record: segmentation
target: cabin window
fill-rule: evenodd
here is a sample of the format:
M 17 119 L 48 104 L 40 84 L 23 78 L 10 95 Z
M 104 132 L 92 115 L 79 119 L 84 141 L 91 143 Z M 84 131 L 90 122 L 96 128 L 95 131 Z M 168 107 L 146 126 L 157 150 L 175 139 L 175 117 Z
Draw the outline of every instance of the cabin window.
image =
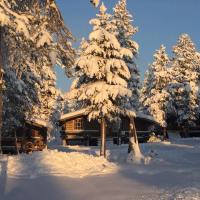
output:
M 74 129 L 77 130 L 83 130 L 83 118 L 78 118 L 74 120 Z
M 128 121 L 125 117 L 125 119 L 122 119 L 121 122 L 121 129 L 124 130 L 129 130 L 129 125 L 130 127 L 129 123 L 129 119 Z

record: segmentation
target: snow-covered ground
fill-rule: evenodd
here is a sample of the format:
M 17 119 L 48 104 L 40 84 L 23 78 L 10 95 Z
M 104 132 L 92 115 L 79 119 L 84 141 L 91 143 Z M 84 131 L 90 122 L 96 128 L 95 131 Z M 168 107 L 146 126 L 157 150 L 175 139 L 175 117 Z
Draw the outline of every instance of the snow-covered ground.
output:
M 9 177 L 22 178 L 36 178 L 42 176 L 63 176 L 75 178 L 81 178 L 87 176 L 91 176 L 104 174 L 113 173 L 117 171 L 117 166 L 113 163 L 107 161 L 106 159 L 99 157 L 87 154 L 75 152 L 65 153 L 67 152 L 59 152 L 56 150 L 45 150 L 42 152 L 36 152 L 31 155 L 23 155 L 15 157 L 8 157 L 8 171 L 7 173 Z
M 167 143 L 150 143 L 141 145 L 142 152 L 146 155 L 153 157 L 149 164 L 135 164 L 127 163 L 127 145 L 117 146 L 108 146 L 108 160 L 98 157 L 99 152 L 97 147 L 78 147 L 80 146 L 69 147 L 51 146 L 49 150 L 26 155 L 3 157 L 0 160 L 0 200 L 24 200 L 26 199 L 49 200 L 139 200 L 200 200 L 200 139 L 176 139 Z

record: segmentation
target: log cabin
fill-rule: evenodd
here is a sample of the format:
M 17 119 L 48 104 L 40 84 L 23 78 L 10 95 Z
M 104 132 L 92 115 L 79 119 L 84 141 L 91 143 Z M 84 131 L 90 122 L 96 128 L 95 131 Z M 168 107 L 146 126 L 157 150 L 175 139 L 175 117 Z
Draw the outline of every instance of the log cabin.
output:
M 100 138 L 100 123 L 96 120 L 88 121 L 87 109 L 82 109 L 62 115 L 59 122 L 61 129 L 61 138 L 64 145 L 80 145 L 97 146 Z M 107 140 L 111 141 L 115 144 L 128 143 L 129 139 L 129 127 L 130 122 L 128 117 L 121 117 L 121 123 L 111 123 L 107 124 Z M 154 118 L 148 115 L 142 114 L 143 113 L 138 113 L 135 119 L 135 123 L 139 142 L 145 142 L 148 140 L 149 136 L 152 131 L 160 132 L 160 127 Z
M 34 151 L 41 151 L 46 147 L 47 141 L 47 123 L 41 120 L 35 120 L 37 119 L 33 120 L 27 120 L 24 125 L 24 126 L 16 128 L 16 130 L 10 133 L 6 136 L 2 137 L 1 144 L 2 152 L 6 154 L 10 154 L 27 153 Z

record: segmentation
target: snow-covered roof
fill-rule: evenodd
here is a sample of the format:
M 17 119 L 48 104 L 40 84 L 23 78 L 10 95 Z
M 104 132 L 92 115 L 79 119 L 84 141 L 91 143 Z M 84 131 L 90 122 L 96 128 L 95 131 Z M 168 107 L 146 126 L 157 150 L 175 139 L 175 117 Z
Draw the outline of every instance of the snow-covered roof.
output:
M 48 122 L 45 121 L 40 119 L 29 119 L 31 120 L 26 120 L 27 123 L 30 124 L 42 127 L 48 127 Z
M 137 114 L 136 112 L 136 117 L 149 120 L 150 121 L 154 122 L 158 124 L 160 123 L 153 117 L 149 115 L 139 112 Z
M 88 108 L 85 108 L 75 111 L 65 114 L 60 117 L 60 121 L 62 121 L 73 118 L 85 115 L 89 114 L 88 113 Z M 144 114 L 145 113 L 138 112 L 137 114 L 136 112 L 136 117 L 149 120 L 150 121 L 157 123 L 160 123 L 156 121 L 155 118 L 152 117 L 152 116 Z M 132 115 L 133 117 L 135 114 L 135 112 L 130 110 L 128 111 L 130 112 L 127 112 L 129 117 L 130 116 Z
M 75 111 L 65 114 L 60 117 L 60 121 L 62 121 L 72 118 L 84 115 L 85 115 L 89 114 L 87 112 L 87 108 L 85 108 Z

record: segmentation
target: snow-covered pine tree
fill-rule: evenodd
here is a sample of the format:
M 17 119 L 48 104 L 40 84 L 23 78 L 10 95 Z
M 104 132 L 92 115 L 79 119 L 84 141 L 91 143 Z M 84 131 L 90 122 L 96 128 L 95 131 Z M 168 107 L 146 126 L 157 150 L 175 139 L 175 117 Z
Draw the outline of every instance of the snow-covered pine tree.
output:
M 55 87 L 55 75 L 53 65 L 57 63 L 58 64 L 64 66 L 68 69 L 70 65 L 72 65 L 74 57 L 74 51 L 69 42 L 72 38 L 71 34 L 65 26 L 61 15 L 54 1 L 45 0 L 37 1 L 32 0 L 30 1 L 11 1 L 9 7 L 12 13 L 17 13 L 19 16 L 22 12 L 26 17 L 29 16 L 28 24 L 26 24 L 26 29 L 29 30 L 29 37 L 25 37 L 26 34 L 15 32 L 15 27 L 11 28 L 8 26 L 4 26 L 5 29 L 4 34 L 4 41 L 7 51 L 7 64 L 5 67 L 7 71 L 13 70 L 18 75 L 16 84 L 23 81 L 22 87 L 19 92 L 20 98 L 26 100 L 26 103 L 18 104 L 18 102 L 14 102 L 13 106 L 20 107 L 19 113 L 21 114 L 20 120 L 22 125 L 24 120 L 24 116 L 31 117 L 43 117 L 46 113 L 46 118 L 50 119 L 56 105 L 52 106 L 52 102 L 56 103 L 57 95 Z M 15 90 L 14 87 L 11 87 L 5 91 L 5 100 L 9 97 L 11 102 L 14 95 L 18 94 L 18 90 Z M 7 85 L 12 85 L 8 82 L 13 82 L 8 73 L 7 80 Z M 9 110 L 6 110 L 9 107 L 5 107 L 5 118 L 9 114 Z M 19 126 L 19 124 L 17 123 L 12 126 Z M 13 96 L 8 95 L 8 93 L 13 94 Z M 37 113 L 38 109 L 41 112 Z M 17 120 L 13 120 L 14 123 Z
M 56 121 L 60 118 L 55 119 L 54 114 L 58 115 L 56 113 L 56 107 L 57 108 L 59 108 L 57 100 L 60 94 L 57 88 L 56 87 L 56 76 L 54 70 L 50 67 L 52 67 L 50 63 L 45 65 L 39 70 L 38 82 L 36 83 L 37 87 L 36 93 L 37 99 L 37 103 L 32 106 L 31 111 L 27 113 L 26 118 L 27 119 L 31 120 L 38 119 L 47 122 L 49 127 L 49 134 L 52 133 L 52 132 L 55 127 L 55 125 Z M 57 110 L 59 114 L 60 111 L 61 113 L 61 108 L 60 110 Z
M 23 12 L 19 7 L 16 1 L 1 1 L 0 5 L 1 13 L 2 14 L 0 18 L 1 24 L 1 33 L 3 49 L 3 60 L 4 66 L 3 64 L 5 74 L 4 77 L 6 88 L 3 95 L 3 104 L 4 102 L 3 111 L 3 130 L 4 134 L 6 134 L 22 124 L 24 120 L 26 111 L 30 109 L 31 105 L 33 102 L 30 97 L 36 97 L 35 93 L 28 94 L 27 92 L 28 84 L 24 84 L 24 75 L 19 77 L 16 76 L 16 72 L 23 72 L 23 65 L 27 68 L 26 58 L 27 53 L 31 51 L 29 43 L 30 36 L 28 28 L 31 16 L 29 11 L 25 9 Z M 30 88 L 34 88 L 32 84 Z
M 28 95 L 25 91 L 27 91 L 28 87 L 27 88 L 28 84 L 26 85 L 25 86 L 24 81 L 21 80 L 17 77 L 15 72 L 11 69 L 6 66 L 4 68 L 5 73 L 4 77 L 6 89 L 3 92 L 3 125 L 2 129 L 3 131 L 3 135 L 8 135 L 17 127 L 21 126 L 24 121 L 26 112 L 30 111 L 30 107 L 32 106 L 34 102 L 33 101 L 30 97 L 36 93 L 32 93 Z
M 127 104 L 127 105 L 130 109 L 137 110 L 139 107 L 139 100 L 140 80 L 140 76 L 139 71 L 136 65 L 135 60 L 138 53 L 139 46 L 133 39 L 133 37 L 138 30 L 138 28 L 133 26 L 133 18 L 132 16 L 127 9 L 127 5 L 126 0 L 120 0 L 116 5 L 113 10 L 114 10 L 114 13 L 113 22 L 117 28 L 118 33 L 117 38 L 121 46 L 122 47 L 128 49 L 132 52 L 133 56 L 132 58 L 129 56 L 124 55 L 124 60 L 129 68 L 129 69 L 131 73 L 131 78 L 128 83 L 128 86 L 132 92 L 132 96 Z
M 3 0 L 1 1 L 0 2 L 0 49 L 1 47 L 0 54 L 0 61 L 1 61 L 0 65 L 0 69 L 1 73 L 3 71 L 4 63 L 5 63 L 4 58 L 5 55 L 4 50 L 4 39 L 3 34 L 5 31 L 5 29 L 15 29 L 15 36 L 19 34 L 23 34 L 26 37 L 28 37 L 29 33 L 27 29 L 26 28 L 27 23 L 28 25 L 29 16 L 25 16 L 22 12 L 20 15 L 11 9 L 10 5 L 15 2 L 13 1 L 7 1 Z M 1 83 L 0 94 L 0 137 L 2 136 L 2 128 L 3 118 L 2 120 L 3 114 L 3 104 L 2 89 L 2 85 Z M 1 140 L 0 143 L 1 145 Z
M 23 72 L 27 65 L 26 60 L 26 56 L 22 56 L 27 52 L 31 55 L 34 61 L 38 59 L 39 55 L 43 55 L 47 57 L 49 61 L 53 64 L 59 64 L 62 66 L 72 66 L 74 59 L 74 51 L 72 47 L 70 42 L 73 38 L 71 34 L 64 24 L 62 17 L 56 4 L 54 0 L 26 0 L 22 2 L 21 0 L 12 0 L 8 6 L 12 12 L 17 14 L 22 17 L 25 15 L 24 19 L 28 18 L 28 23 L 24 25 L 24 24 L 19 23 L 24 27 L 19 30 L 27 29 L 29 34 L 26 34 L 26 31 L 21 32 L 17 32 L 15 26 L 12 27 L 8 26 L 5 36 L 7 36 L 5 39 L 6 44 L 10 43 L 8 44 L 13 48 L 9 48 L 9 52 L 11 59 L 10 64 L 9 62 L 10 67 L 16 68 L 20 65 Z M 17 47 L 16 43 L 17 42 L 21 45 L 19 50 Z M 21 43 L 24 43 L 23 47 Z M 21 48 L 22 50 L 18 52 Z M 20 58 L 23 57 L 23 59 Z
M 133 39 L 134 34 L 139 30 L 137 28 L 133 26 L 132 21 L 133 23 L 133 18 L 132 16 L 127 9 L 127 5 L 126 0 L 120 0 L 116 5 L 113 10 L 114 10 L 114 13 L 113 22 L 117 28 L 118 32 L 117 38 L 121 46 L 121 47 L 129 49 L 132 53 L 133 57 L 131 58 L 128 56 L 127 58 L 126 54 L 123 58 L 129 68 L 130 74 L 131 72 L 131 77 L 129 81 L 128 82 L 128 86 L 131 91 L 132 91 L 132 95 L 131 98 L 127 99 L 126 106 L 129 109 L 133 110 L 137 110 L 139 107 L 139 97 L 140 79 L 140 75 L 137 67 L 135 61 L 136 56 L 138 53 L 139 46 Z M 140 149 L 137 143 L 136 129 L 134 127 L 130 132 L 130 136 L 129 153 L 133 148 L 131 147 L 134 147 L 136 152 Z M 132 126 L 135 127 L 134 123 L 134 119 L 132 119 L 131 122 Z M 135 140 L 135 144 L 131 143 Z M 136 145 L 138 148 L 138 150 L 136 150 Z
M 89 120 L 96 119 L 103 121 L 101 122 L 117 120 L 121 114 L 122 115 L 127 114 L 123 104 L 125 98 L 130 98 L 131 92 L 128 88 L 128 83 L 127 83 L 130 78 L 130 74 L 129 69 L 123 59 L 124 55 L 131 57 L 133 56 L 131 51 L 125 48 L 121 47 L 115 35 L 116 28 L 110 21 L 111 15 L 106 13 L 106 8 L 103 3 L 100 8 L 100 12 L 97 16 L 97 18 L 91 20 L 90 22 L 93 26 L 93 30 L 89 36 L 89 40 L 82 47 L 82 51 L 80 56 L 77 60 L 75 64 L 75 68 L 76 74 L 79 77 L 73 87 L 78 90 L 76 98 L 81 102 L 83 107 L 88 107 L 88 116 Z M 102 130 L 105 130 L 105 123 L 103 123 Z M 100 152 L 105 155 L 104 152 L 105 149 Z
M 172 62 L 172 76 L 173 78 L 171 82 L 169 87 L 172 98 L 172 103 L 173 107 L 176 112 L 176 120 L 177 118 L 176 124 L 181 127 L 187 127 L 192 125 L 193 127 L 196 123 L 198 118 L 199 118 L 198 109 L 199 102 L 198 97 L 198 93 L 199 71 L 200 61 L 197 50 L 196 50 L 195 46 L 188 34 L 182 34 L 179 38 L 177 44 L 173 47 L 173 51 L 174 55 Z
M 6 28 L 7 28 L 10 30 L 15 30 L 13 37 L 19 34 L 23 34 L 26 38 L 29 38 L 30 37 L 30 33 L 28 29 L 29 21 L 31 19 L 31 15 L 27 11 L 25 12 L 18 12 L 14 9 L 13 8 L 17 7 L 17 3 L 20 3 L 16 0 L 13 0 L 9 1 L 5 0 L 1 0 L 0 3 L 0 26 Z
M 165 48 L 162 44 L 160 48 L 154 55 L 154 60 L 152 64 L 150 65 L 145 77 L 143 86 L 141 90 L 141 98 L 140 96 L 141 103 L 144 107 L 144 109 L 148 111 L 159 123 L 163 128 L 167 128 L 167 118 L 166 114 L 170 96 L 167 89 L 170 78 L 168 71 L 169 59 L 167 54 L 166 53 Z
M 71 112 L 72 112 L 81 108 L 85 106 L 83 101 L 78 101 L 76 97 L 76 92 L 75 93 L 73 96 L 72 91 L 76 91 L 76 90 L 76 88 L 79 88 L 82 83 L 82 77 L 79 73 L 79 71 L 77 72 L 76 66 L 73 71 L 73 77 L 74 79 L 70 87 L 70 91 L 64 95 L 65 102 L 64 109 L 64 113 Z M 76 55 L 78 59 L 81 55 L 82 57 L 82 52 L 84 52 L 89 46 L 89 45 L 88 41 L 84 38 L 83 37 L 80 43 L 80 47 L 77 50 Z
M 69 72 L 69 66 L 71 66 L 73 62 L 74 55 L 74 51 L 71 47 L 69 40 L 72 39 L 72 35 L 65 26 L 61 15 L 54 1 L 47 1 L 40 5 L 36 5 L 35 11 L 37 15 L 33 25 L 37 24 L 37 29 L 41 30 L 40 31 L 38 36 L 37 33 L 34 37 L 38 39 L 36 47 L 41 49 L 41 53 L 38 61 L 42 64 L 41 68 L 38 72 L 41 80 L 37 91 L 37 95 L 39 99 L 38 105 L 34 106 L 29 116 L 33 118 L 39 116 L 40 119 L 53 122 L 53 127 L 55 127 L 56 118 L 61 110 L 55 110 L 61 107 L 60 99 L 62 99 L 60 92 L 56 88 L 56 78 L 55 73 L 53 67 L 56 63 L 61 65 L 65 65 L 66 69 L 66 72 Z M 45 16 L 41 15 L 45 12 Z

